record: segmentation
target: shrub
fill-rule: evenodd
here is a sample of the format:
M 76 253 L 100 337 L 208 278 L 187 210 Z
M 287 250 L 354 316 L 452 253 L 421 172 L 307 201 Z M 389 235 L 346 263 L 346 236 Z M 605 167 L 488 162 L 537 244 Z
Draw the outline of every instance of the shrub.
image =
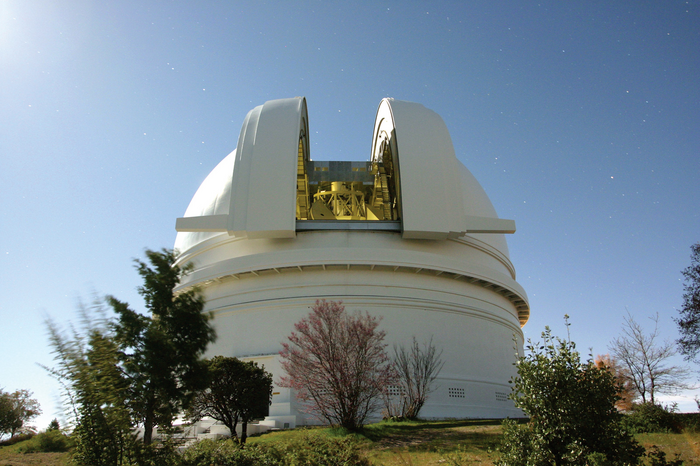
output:
M 122 464 L 133 466 L 181 466 L 180 456 L 171 440 L 165 440 L 161 442 L 156 442 L 146 445 L 138 441 L 133 442 L 130 450 L 125 452 L 128 459 L 124 459 Z
M 308 465 L 321 466 L 371 466 L 370 462 L 360 450 L 358 442 L 351 436 L 337 438 L 308 434 L 297 440 L 291 441 L 283 445 L 270 445 L 248 444 L 244 447 L 233 439 L 219 440 L 202 440 L 185 451 L 182 456 L 182 466 L 216 465 L 221 466 L 304 466 Z
M 214 441 L 206 439 L 198 442 L 183 453 L 182 458 L 182 466 L 195 466 L 206 465 L 229 466 L 282 466 L 286 464 L 280 460 L 278 451 L 273 447 L 263 447 L 256 445 L 248 445 L 244 448 L 236 440 L 230 439 Z
M 672 410 L 660 405 L 647 402 L 633 405 L 631 412 L 623 417 L 623 424 L 631 433 L 668 433 L 672 432 L 677 433 L 681 431 L 681 425 L 680 420 Z
M 521 409 L 530 417 L 527 424 L 519 425 L 512 421 L 504 422 L 500 459 L 497 463 L 502 466 L 522 466 L 551 464 L 584 466 L 588 464 L 607 465 L 621 465 L 638 464 L 644 450 L 622 426 L 620 416 L 615 407 L 619 389 L 614 376 L 607 368 L 600 369 L 590 360 L 582 362 L 573 342 L 554 337 L 546 327 L 541 345 L 528 342 L 526 356 L 519 358 L 516 364 L 518 375 L 513 381 L 513 392 L 511 396 L 516 407 Z
M 21 442 L 31 439 L 36 434 L 32 432 L 27 432 L 29 433 L 20 434 L 10 438 L 0 441 L 0 447 L 5 446 L 10 446 L 15 444 Z
M 48 431 L 40 433 L 34 436 L 19 448 L 18 451 L 25 453 L 48 452 L 64 452 L 69 450 L 73 445 L 73 443 L 69 436 L 65 435 L 59 430 L 48 430 Z
M 368 417 L 380 408 L 381 396 L 387 386 L 394 383 L 395 373 L 385 349 L 385 331 L 377 329 L 381 319 L 366 314 L 348 314 L 341 302 L 316 301 L 309 315 L 294 325 L 294 330 L 288 338 L 289 343 L 282 343 L 280 354 L 280 363 L 286 374 L 280 381 L 280 386 L 294 389 L 305 411 L 331 425 L 343 427 L 351 431 L 360 431 Z
M 657 445 L 653 445 L 650 450 L 646 455 L 649 459 L 649 466 L 682 466 L 684 462 L 680 458 L 678 454 L 676 454 L 674 460 L 670 461 L 666 459 L 666 455 Z
M 675 413 L 674 415 L 679 422 L 682 426 L 684 432 L 696 433 L 700 433 L 700 413 Z
M 355 437 L 349 436 L 339 438 L 335 437 L 327 438 L 308 434 L 302 438 L 289 443 L 284 450 L 284 464 L 290 466 L 303 466 L 307 465 L 326 466 L 371 466 L 369 459 L 363 454 Z

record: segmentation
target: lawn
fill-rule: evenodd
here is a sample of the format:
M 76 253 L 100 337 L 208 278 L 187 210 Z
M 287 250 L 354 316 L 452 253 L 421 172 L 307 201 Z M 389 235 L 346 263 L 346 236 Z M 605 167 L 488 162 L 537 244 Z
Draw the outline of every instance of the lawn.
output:
M 390 466 L 408 465 L 412 466 L 435 465 L 457 466 L 482 464 L 492 465 L 497 458 L 496 450 L 501 432 L 500 421 L 478 420 L 386 422 L 368 425 L 362 435 L 353 434 L 374 464 Z M 636 439 L 649 450 L 654 444 L 667 453 L 667 459 L 672 461 L 678 453 L 688 466 L 700 465 L 700 433 L 684 433 L 680 434 L 638 434 Z M 21 454 L 18 450 L 22 444 L 0 447 L 0 466 L 28 466 L 33 465 L 64 466 L 68 464 L 68 454 L 50 453 Z M 282 443 L 301 438 L 305 435 L 336 436 L 347 435 L 343 430 L 324 428 L 302 428 L 275 432 L 248 438 L 250 443 Z
M 409 465 L 413 466 L 434 465 L 456 466 L 477 464 L 492 465 L 498 458 L 497 448 L 501 432 L 500 420 L 455 420 L 447 421 L 385 422 L 368 425 L 362 435 L 355 435 L 362 446 L 375 464 L 388 466 Z M 667 454 L 667 460 L 673 460 L 678 453 L 686 466 L 700 466 L 700 433 L 686 433 L 678 434 L 641 434 L 634 436 L 648 451 L 654 444 Z M 343 431 L 325 428 L 297 429 L 270 433 L 248 439 L 252 443 L 285 442 L 309 433 L 325 436 L 346 435 Z
M 39 453 L 23 454 L 18 451 L 25 442 L 20 442 L 10 446 L 0 446 L 0 466 L 33 466 L 37 465 L 48 466 L 64 466 L 68 465 L 69 453 Z
M 451 421 L 423 421 L 385 422 L 367 425 L 363 434 L 353 434 L 376 465 L 427 465 L 434 464 L 457 465 L 476 463 L 490 465 L 495 457 L 494 451 L 498 443 L 501 429 L 500 421 L 486 420 L 455 420 Z M 309 428 L 267 433 L 257 437 L 248 438 L 250 443 L 288 442 L 304 435 L 339 436 L 348 435 L 342 429 Z

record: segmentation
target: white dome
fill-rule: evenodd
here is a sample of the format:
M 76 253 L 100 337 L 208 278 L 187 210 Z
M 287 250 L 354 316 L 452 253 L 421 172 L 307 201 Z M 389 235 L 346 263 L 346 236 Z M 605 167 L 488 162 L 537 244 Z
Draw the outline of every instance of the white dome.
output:
M 269 102 L 251 111 L 244 122 L 238 145 L 204 180 L 179 223 L 175 246 L 180 252 L 179 262 L 194 265 L 179 287 L 199 286 L 206 300 L 206 310 L 213 313 L 218 338 L 207 354 L 243 357 L 261 362 L 278 380 L 281 373 L 278 356 L 281 344 L 317 299 L 343 301 L 348 311 L 361 310 L 382 317 L 389 344 L 408 344 L 414 336 L 421 342 L 432 338 L 443 351 L 445 365 L 434 392 L 420 415 L 428 418 L 509 417 L 521 415 L 506 398 L 514 371 L 513 337 L 522 348 L 522 327 L 530 316 L 526 293 L 517 282 L 503 232 L 514 232 L 514 222 L 500 219 L 484 190 L 468 169 L 456 159 L 443 119 L 418 104 L 388 100 L 381 102 L 373 138 L 372 163 L 352 165 L 353 173 L 364 181 L 379 178 L 377 166 L 396 170 L 396 195 L 391 219 L 370 221 L 300 220 L 309 210 L 303 184 L 312 178 L 303 167 L 334 173 L 332 165 L 314 165 L 308 156 L 306 104 L 303 98 Z M 293 392 L 276 386 L 270 413 L 272 421 L 294 425 L 311 422 L 298 409 Z M 379 186 L 389 188 L 383 178 Z
M 224 215 L 228 213 L 230 203 L 232 176 L 236 149 L 219 163 L 206 178 L 200 186 L 191 201 L 183 217 L 195 217 L 211 215 Z M 470 216 L 498 218 L 494 207 L 483 188 L 473 175 L 462 163 L 458 161 L 464 201 L 464 213 Z M 214 237 L 219 237 L 223 242 L 229 236 L 222 232 L 177 232 L 174 248 L 182 253 L 202 242 Z M 505 235 L 501 234 L 472 234 L 471 236 L 492 246 L 508 258 L 509 253 Z
M 235 150 L 227 156 L 213 169 L 200 186 L 191 201 L 185 213 L 185 217 L 196 217 L 212 215 L 226 215 L 229 211 L 232 176 L 236 151 Z M 226 233 L 210 232 L 179 232 L 176 237 L 174 248 L 180 252 L 184 252 L 201 242 L 216 236 L 228 237 Z

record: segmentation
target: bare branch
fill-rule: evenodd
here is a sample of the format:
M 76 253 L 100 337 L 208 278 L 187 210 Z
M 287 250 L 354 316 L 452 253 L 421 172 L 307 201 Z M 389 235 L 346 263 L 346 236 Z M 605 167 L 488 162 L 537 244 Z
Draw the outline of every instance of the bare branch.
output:
M 654 322 L 653 330 L 647 334 L 640 324 L 636 321 L 628 311 L 627 315 L 624 319 L 622 334 L 611 342 L 609 348 L 613 355 L 626 370 L 636 392 L 643 402 L 656 403 L 656 395 L 663 394 L 674 394 L 691 387 L 686 381 L 690 373 L 688 369 L 682 366 L 669 365 L 668 360 L 676 354 L 674 344 L 669 341 L 660 341 L 658 325 L 659 317 L 658 313 L 649 318 Z
M 444 364 L 441 358 L 442 351 L 437 352 L 436 348 L 431 339 L 420 346 L 414 335 L 410 348 L 394 345 L 394 359 L 393 363 L 398 376 L 398 384 L 394 391 L 385 393 L 384 400 L 387 417 L 400 417 L 410 419 L 416 419 L 429 394 L 434 390 L 432 384 L 439 374 Z

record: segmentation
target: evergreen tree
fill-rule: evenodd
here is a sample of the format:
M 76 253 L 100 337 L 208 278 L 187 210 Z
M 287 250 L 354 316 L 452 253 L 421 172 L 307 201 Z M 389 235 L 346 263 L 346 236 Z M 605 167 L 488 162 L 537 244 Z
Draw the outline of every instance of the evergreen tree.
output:
M 700 243 L 697 243 L 691 247 L 691 265 L 682 272 L 685 278 L 683 301 L 683 305 L 680 311 L 680 318 L 675 320 L 680 329 L 681 337 L 678 341 L 681 353 L 689 360 L 696 360 L 697 356 L 700 351 Z
M 106 298 L 118 316 L 114 324 L 115 340 L 119 349 L 119 359 L 127 381 L 127 403 L 133 420 L 144 427 L 144 444 L 151 444 L 153 429 L 157 426 L 169 428 L 176 416 L 187 408 L 196 391 L 202 388 L 206 372 L 202 356 L 207 346 L 216 337 L 209 321 L 211 317 L 203 312 L 204 301 L 196 288 L 177 293 L 173 291 L 190 268 L 178 266 L 175 252 L 165 249 L 159 252 L 146 250 L 149 263 L 135 260 L 144 284 L 137 289 L 143 297 L 150 315 L 143 315 L 129 308 L 128 304 L 111 297 Z

